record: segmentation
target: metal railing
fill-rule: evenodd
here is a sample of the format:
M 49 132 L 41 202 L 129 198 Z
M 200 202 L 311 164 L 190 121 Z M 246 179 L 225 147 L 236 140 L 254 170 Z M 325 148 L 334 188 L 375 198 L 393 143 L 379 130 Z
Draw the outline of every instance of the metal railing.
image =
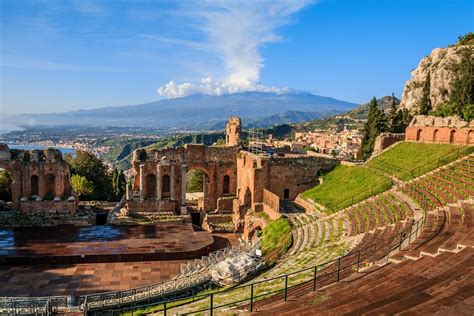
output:
M 152 308 L 153 313 L 165 315 L 169 313 L 176 314 L 190 314 L 207 312 L 212 315 L 219 310 L 233 308 L 239 308 L 253 313 L 259 301 L 268 298 L 273 301 L 279 300 L 286 301 L 290 295 L 297 294 L 302 295 L 308 292 L 315 291 L 330 284 L 336 283 L 365 267 L 378 262 L 382 264 L 389 261 L 391 255 L 407 246 L 419 236 L 425 225 L 426 215 L 410 225 L 410 226 L 395 234 L 383 242 L 375 243 L 357 250 L 352 251 L 345 255 L 327 262 L 272 278 L 234 287 L 220 291 L 183 298 L 175 299 L 136 307 L 108 310 L 110 315 L 119 315 L 123 313 L 128 313 L 133 315 L 134 311 Z
M 236 256 L 243 253 L 253 253 L 255 248 L 248 246 L 241 246 L 218 251 L 203 260 L 201 259 L 197 260 L 195 265 L 191 264 L 182 266 L 182 274 L 169 281 L 126 290 L 91 294 L 79 297 L 79 305 L 80 309 L 85 311 L 106 309 L 129 304 L 134 304 L 146 301 L 156 300 L 163 296 L 175 295 L 180 292 L 192 292 L 193 288 L 201 286 L 211 280 L 210 271 L 210 267 L 227 258 Z M 191 270 L 195 267 L 196 271 Z
M 0 297 L 0 314 L 15 315 L 27 314 L 40 315 L 52 315 L 55 311 L 56 313 L 60 307 L 66 308 L 71 305 L 70 299 L 66 296 L 53 296 L 51 297 Z

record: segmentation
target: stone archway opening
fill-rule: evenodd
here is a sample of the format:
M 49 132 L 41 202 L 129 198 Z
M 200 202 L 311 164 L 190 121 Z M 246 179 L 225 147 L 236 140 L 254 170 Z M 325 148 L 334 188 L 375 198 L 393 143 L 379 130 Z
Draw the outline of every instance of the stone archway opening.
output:
M 204 171 L 197 169 L 190 169 L 186 174 L 186 205 L 190 206 L 199 210 L 204 209 L 204 202 L 209 191 L 209 179 L 207 175 Z
M 433 133 L 433 142 L 437 143 L 438 141 L 438 135 L 439 131 L 437 128 Z
M 54 175 L 52 174 L 47 174 L 45 177 L 45 198 L 50 199 L 54 198 L 55 196 L 55 185 L 56 179 Z
M 416 135 L 416 141 L 421 141 L 422 139 L 423 134 L 423 130 L 422 129 L 418 129 Z
M 155 198 L 157 190 L 156 191 L 157 180 L 156 182 L 156 177 L 154 174 L 150 174 L 146 176 L 145 181 L 145 198 L 150 199 Z
M 452 144 L 455 142 L 456 131 L 455 130 L 451 130 L 450 133 L 449 143 Z
M 223 179 L 223 194 L 225 195 L 230 193 L 230 177 L 229 175 L 225 175 Z
M 30 179 L 30 184 L 31 194 L 29 195 L 34 196 L 38 196 L 39 194 L 39 180 L 37 175 L 32 175 Z
M 1 168 L 0 169 L 0 200 L 7 202 L 12 202 L 12 185 L 14 181 L 14 177 L 13 176 L 8 170 Z

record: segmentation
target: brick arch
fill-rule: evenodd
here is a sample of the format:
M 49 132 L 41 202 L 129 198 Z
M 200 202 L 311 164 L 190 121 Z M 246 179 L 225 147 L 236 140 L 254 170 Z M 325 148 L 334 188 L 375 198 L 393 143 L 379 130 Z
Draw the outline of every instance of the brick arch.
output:
M 10 176 L 12 181 L 11 182 L 8 186 L 6 191 L 2 192 L 0 190 L 0 200 L 7 201 L 5 202 L 9 202 L 13 201 L 13 184 L 15 181 L 15 179 L 13 173 L 9 170 L 5 168 L 0 167 L 0 171 L 5 172 L 7 172 Z
M 416 132 L 416 141 L 422 141 L 423 139 L 423 131 L 422 129 L 418 129 Z
M 223 194 L 229 194 L 230 192 L 230 176 L 228 175 L 224 175 L 223 180 Z
M 30 195 L 35 196 L 39 195 L 39 179 L 37 175 L 32 175 L 30 178 Z
M 474 130 L 469 130 L 467 136 L 467 144 L 474 144 Z
M 56 195 L 56 189 L 55 187 L 56 183 L 56 179 L 55 175 L 51 174 L 47 174 L 46 176 L 45 174 L 45 195 L 49 195 L 50 194 L 54 196 Z
M 449 134 L 449 143 L 451 144 L 455 143 L 456 139 L 456 130 L 452 129 Z
M 437 142 L 439 141 L 438 136 L 439 138 L 439 130 L 437 129 L 435 129 L 433 133 L 433 142 Z
M 256 231 L 259 230 L 261 232 L 263 231 L 262 227 L 259 225 L 255 227 L 250 231 L 249 230 L 248 236 L 248 240 L 252 240 Z

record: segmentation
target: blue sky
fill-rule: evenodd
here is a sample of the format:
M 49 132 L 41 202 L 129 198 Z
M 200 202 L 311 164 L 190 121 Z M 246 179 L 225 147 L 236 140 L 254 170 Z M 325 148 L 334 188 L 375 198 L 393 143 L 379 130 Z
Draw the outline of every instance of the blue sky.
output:
M 367 102 L 373 95 L 378 97 L 394 93 L 400 97 L 405 82 L 421 58 L 437 47 L 444 47 L 456 41 L 457 36 L 474 30 L 474 0 L 332 0 L 250 1 L 216 1 L 76 0 L 0 0 L 1 114 L 52 112 L 117 105 L 137 104 L 170 97 L 177 97 L 200 92 L 211 94 L 231 93 L 252 90 L 284 92 L 290 90 L 302 90 L 359 103 Z

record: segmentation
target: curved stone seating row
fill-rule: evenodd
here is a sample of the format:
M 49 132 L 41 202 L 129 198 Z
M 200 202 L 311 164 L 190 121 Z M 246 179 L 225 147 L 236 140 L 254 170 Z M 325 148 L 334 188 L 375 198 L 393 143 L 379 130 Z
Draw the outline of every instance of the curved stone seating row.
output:
M 437 169 L 411 181 L 402 187 L 401 190 L 419 204 L 423 208 L 430 211 L 449 203 L 453 203 L 461 199 L 465 199 L 474 195 L 474 158 L 471 156 L 467 156 L 448 165 Z
M 401 198 L 393 189 L 375 196 L 346 209 L 344 212 L 347 216 L 348 228 L 348 235 L 352 236 L 370 231 L 388 225 L 394 224 L 409 217 L 413 217 L 414 213 L 412 208 L 407 201 Z
M 320 246 L 326 242 L 336 241 L 343 235 L 345 227 L 345 223 L 343 218 L 339 216 L 333 216 L 322 219 L 318 219 L 315 214 L 308 214 L 302 213 L 302 214 L 291 216 L 289 218 L 293 228 L 293 247 L 287 255 L 289 257 L 301 252 L 309 250 L 315 247 Z
M 360 273 L 356 273 L 342 282 L 321 290 L 313 294 L 306 295 L 309 291 L 303 292 L 296 302 L 286 303 L 270 299 L 259 305 L 259 311 L 263 311 L 265 315 L 324 314 L 341 314 L 350 313 L 355 315 L 408 313 L 413 315 L 436 313 L 440 315 L 453 315 L 470 313 L 474 296 L 474 228 L 474 200 L 467 200 L 442 208 L 428 215 L 423 232 L 413 243 L 390 259 L 391 262 L 382 267 L 371 267 Z

